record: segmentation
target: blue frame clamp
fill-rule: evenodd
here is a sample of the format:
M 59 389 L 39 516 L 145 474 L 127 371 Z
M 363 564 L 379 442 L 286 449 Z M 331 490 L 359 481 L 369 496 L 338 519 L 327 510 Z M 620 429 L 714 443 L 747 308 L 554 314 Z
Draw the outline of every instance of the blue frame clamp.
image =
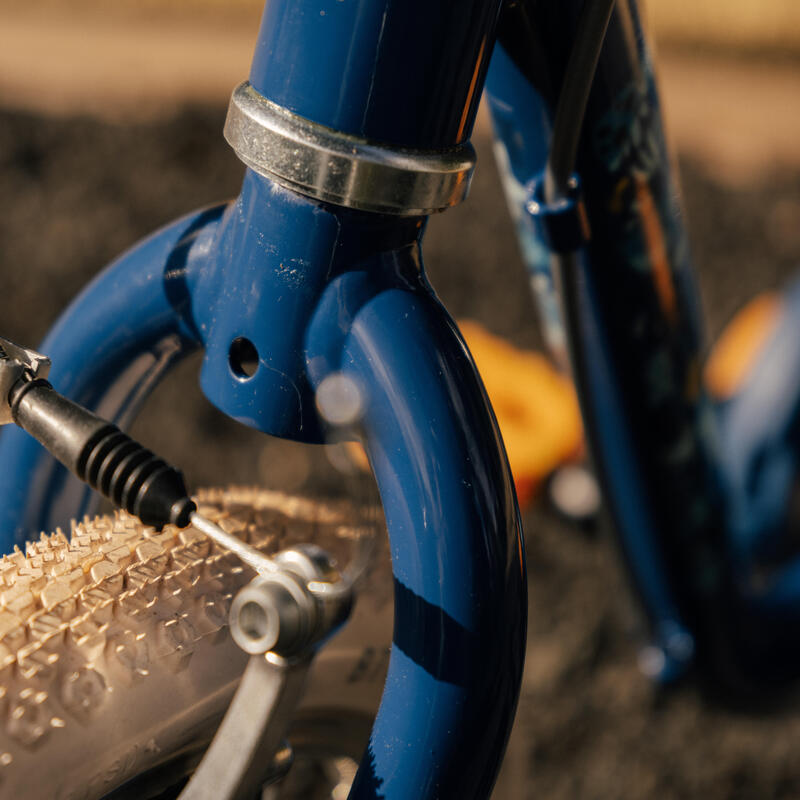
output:
M 525 207 L 535 224 L 541 238 L 553 252 L 560 253 L 575 252 L 588 243 L 591 237 L 588 218 L 583 201 L 580 180 L 576 173 L 569 179 L 567 195 L 552 203 L 546 203 L 544 196 L 544 174 L 541 173 L 527 185 L 528 197 Z

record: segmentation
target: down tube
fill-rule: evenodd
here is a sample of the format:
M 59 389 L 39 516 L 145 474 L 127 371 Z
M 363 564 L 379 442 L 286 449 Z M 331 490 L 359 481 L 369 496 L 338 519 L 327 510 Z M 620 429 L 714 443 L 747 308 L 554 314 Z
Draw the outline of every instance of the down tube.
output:
M 621 541 L 667 662 L 672 657 L 671 675 L 687 667 L 692 654 L 703 671 L 730 684 L 746 681 L 747 633 L 740 627 L 741 607 L 727 554 L 724 498 L 718 474 L 718 455 L 711 407 L 701 382 L 702 342 L 698 300 L 674 178 L 665 142 L 652 58 L 635 0 L 618 0 L 612 15 L 593 85 L 582 130 L 577 163 L 592 236 L 584 255 L 585 295 L 568 298 L 572 341 L 585 343 L 591 326 L 600 334 L 590 345 L 603 348 L 607 388 L 597 387 L 589 370 L 582 371 L 582 401 L 595 458 L 603 471 Z M 522 26 L 500 23 L 500 41 L 511 65 L 540 99 L 542 126 L 550 124 L 582 0 L 565 0 L 556 13 L 545 4 L 524 3 L 532 33 L 524 50 L 513 34 Z M 638 486 L 626 486 L 610 467 L 615 444 L 599 408 L 597 391 L 613 392 Z M 524 93 L 495 80 L 493 62 L 486 88 L 503 102 L 505 127 L 525 127 L 524 116 L 514 111 L 514 101 L 523 101 Z M 641 495 L 645 526 L 623 517 L 619 500 L 633 491 Z M 669 590 L 667 601 L 652 602 L 652 575 Z M 507 163 L 514 168 L 532 163 L 507 147 Z M 517 174 L 516 181 L 523 184 L 537 176 Z M 587 316 L 586 302 L 591 303 L 591 325 Z M 647 553 L 646 563 L 635 554 Z
M 661 681 L 668 682 L 685 673 L 692 651 L 658 549 L 653 508 L 649 506 L 611 366 L 607 343 L 596 317 L 596 300 L 589 298 L 586 277 L 580 280 L 582 295 L 582 344 L 584 375 L 580 384 L 582 409 L 607 504 L 611 509 L 620 546 L 635 574 L 636 589 L 651 622 L 652 643 L 656 649 L 646 663 Z M 497 163 L 538 308 L 549 350 L 560 367 L 568 369 L 566 336 L 561 304 L 551 266 L 551 254 L 527 208 L 529 179 L 542 173 L 547 157 L 550 132 L 550 113 L 544 97 L 533 87 L 504 46 L 495 47 L 486 89 L 496 139 L 495 150 Z M 587 396 L 586 388 L 591 386 L 591 397 Z
M 368 407 L 365 418 L 366 445 L 381 492 L 389 530 L 395 586 L 395 633 L 385 692 L 365 758 L 350 796 L 356 798 L 488 798 L 500 764 L 516 707 L 524 660 L 526 625 L 526 586 L 520 524 L 511 479 L 497 427 L 480 381 L 454 325 L 435 298 L 394 288 L 379 294 L 358 312 L 344 349 L 343 369 L 367 388 Z

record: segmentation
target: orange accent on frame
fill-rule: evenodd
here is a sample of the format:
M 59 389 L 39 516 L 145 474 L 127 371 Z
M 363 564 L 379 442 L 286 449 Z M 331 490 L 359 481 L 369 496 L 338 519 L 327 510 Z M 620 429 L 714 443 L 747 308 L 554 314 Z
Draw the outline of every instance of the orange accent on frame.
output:
M 483 55 L 486 43 L 486 36 L 482 41 L 471 80 L 465 104 L 462 113 L 457 134 L 457 141 L 461 142 L 464 132 L 468 115 L 476 88 L 479 73 L 482 67 L 483 61 Z
M 645 241 L 652 266 L 652 277 L 662 310 L 672 325 L 676 322 L 677 307 L 676 302 L 676 294 L 665 244 L 663 231 L 648 184 L 644 178 L 637 176 L 635 185 Z

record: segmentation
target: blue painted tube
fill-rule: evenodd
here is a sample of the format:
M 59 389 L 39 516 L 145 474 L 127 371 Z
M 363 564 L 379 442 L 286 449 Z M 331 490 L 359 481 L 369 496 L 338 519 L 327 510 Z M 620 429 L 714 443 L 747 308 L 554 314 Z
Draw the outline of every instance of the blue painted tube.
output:
M 338 309 L 349 308 L 352 324 L 342 341 L 340 369 L 363 389 L 366 409 L 362 424 L 364 442 L 380 489 L 389 530 L 395 585 L 395 635 L 386 688 L 368 750 L 351 793 L 352 798 L 487 798 L 500 765 L 515 710 L 524 659 L 526 627 L 526 590 L 521 532 L 511 478 L 494 417 L 466 347 L 448 316 L 422 283 L 380 289 L 370 298 L 363 276 L 352 275 L 330 289 Z M 335 363 L 324 324 L 334 303 L 320 304 L 321 319 L 311 330 L 310 357 L 314 360 L 318 342 L 323 352 L 315 382 Z
M 492 48 L 500 0 L 464 0 L 456 6 L 449 0 L 269 0 L 265 7 L 249 81 L 267 98 L 309 119 L 352 135 L 413 148 L 443 148 L 466 140 L 470 134 Z
M 583 399 L 582 411 L 593 433 L 592 443 L 598 453 L 597 462 L 602 472 L 604 494 L 614 516 L 618 541 L 622 553 L 634 572 L 634 585 L 651 623 L 652 644 L 657 650 L 645 664 L 649 675 L 666 684 L 682 677 L 690 666 L 694 653 L 694 643 L 677 606 L 657 543 L 655 526 L 642 477 L 637 468 L 634 449 L 611 368 L 609 348 L 597 316 L 597 305 L 590 278 L 582 262 L 580 279 L 582 334 L 586 373 L 584 380 L 588 388 Z
M 189 308 L 174 304 L 181 295 L 180 288 L 191 260 L 201 260 L 221 214 L 222 206 L 188 215 L 156 233 L 117 260 L 89 284 L 62 315 L 39 348 L 53 359 L 50 381 L 61 392 L 123 425 L 127 423 L 166 370 L 198 345 Z M 19 429 L 8 427 L 0 438 L 0 462 L 4 467 L 0 475 L 0 545 L 4 553 L 42 530 L 50 530 L 88 512 L 94 499 L 88 489 L 56 462 L 35 440 Z
M 159 233 L 104 272 L 71 307 L 45 343 L 59 369 L 53 377 L 59 389 L 96 407 L 120 388 L 125 364 L 165 342 L 175 342 L 175 358 L 201 341 L 207 347 L 202 384 L 219 408 L 259 429 L 325 442 L 327 432 L 315 409 L 315 388 L 333 371 L 342 370 L 365 388 L 367 401 L 362 433 L 385 503 L 395 574 L 396 627 L 389 679 L 367 757 L 359 774 L 354 797 L 487 797 L 498 770 L 515 711 L 525 650 L 526 588 L 520 526 L 510 474 L 490 406 L 464 344 L 423 277 L 419 247 L 424 221 L 353 212 L 317 204 L 249 172 L 237 203 L 185 219 Z M 19 484 L 0 488 L 17 503 L 29 480 L 41 482 L 29 496 L 27 514 L 42 506 L 51 516 L 61 490 L 36 444 L 29 440 L 10 444 L 2 455 Z M 247 337 L 259 349 L 259 370 L 249 379 L 233 373 L 229 350 L 232 338 Z M 126 390 L 153 388 L 140 371 Z M 285 386 L 302 387 L 299 398 Z
M 576 163 L 592 236 L 562 282 L 566 325 L 560 319 L 547 250 L 525 216 L 526 185 L 545 165 L 548 128 L 582 0 L 566 0 L 553 15 L 546 4 L 508 4 L 500 23 L 500 43 L 487 80 L 507 195 L 516 216 L 524 254 L 557 346 L 565 326 L 569 331 L 586 429 L 623 553 L 661 654 L 652 659 L 653 672 L 666 681 L 693 667 L 709 682 L 736 692 L 774 686 L 800 675 L 800 647 L 798 635 L 800 584 L 796 547 L 784 534 L 792 528 L 787 513 L 796 471 L 798 361 L 780 350 L 797 328 L 796 297 L 790 292 L 781 325 L 785 338 L 766 348 L 749 384 L 716 414 L 702 384 L 702 347 L 699 302 L 664 139 L 652 62 L 634 1 L 615 6 L 587 108 Z M 521 41 L 507 15 L 528 11 L 532 37 Z
M 188 272 L 185 287 L 206 350 L 200 383 L 208 399 L 232 418 L 268 434 L 314 443 L 326 441 L 318 419 L 313 391 L 307 376 L 306 332 L 329 285 L 341 274 L 359 272 L 369 276 L 370 285 L 401 280 L 396 274 L 398 253 L 410 248 L 417 252 L 423 220 L 354 212 L 312 201 L 248 171 L 240 195 L 222 219 L 212 258 L 202 262 L 202 270 Z M 236 339 L 248 339 L 258 355 L 258 370 L 251 376 L 237 374 L 231 365 L 230 348 Z M 345 328 L 347 320 L 332 306 L 330 335 Z M 417 274 L 418 262 L 410 267 Z
M 221 221 L 215 259 L 187 278 L 187 290 L 194 299 L 195 319 L 207 347 L 201 382 L 210 400 L 227 413 L 262 431 L 309 441 L 325 441 L 328 432 L 316 409 L 315 390 L 333 372 L 342 371 L 364 390 L 363 441 L 374 467 L 386 513 L 395 574 L 396 628 L 390 675 L 369 751 L 358 778 L 353 797 L 482 797 L 488 794 L 498 768 L 513 717 L 521 676 L 525 636 L 525 585 L 520 528 L 510 476 L 491 409 L 463 343 L 424 279 L 419 253 L 423 219 L 401 219 L 331 207 L 298 196 L 249 172 L 240 197 Z M 247 338 L 258 352 L 258 370 L 247 378 L 231 371 L 228 347 L 236 338 Z
M 575 366 L 588 435 L 620 544 L 651 626 L 652 641 L 661 652 L 649 662 L 660 679 L 672 680 L 688 669 L 695 649 L 687 620 L 706 613 L 697 597 L 689 598 L 688 567 L 677 567 L 666 551 L 675 549 L 674 533 L 687 525 L 683 520 L 665 524 L 664 502 L 676 518 L 693 504 L 719 504 L 711 468 L 688 485 L 675 479 L 681 468 L 665 454 L 661 420 L 666 416 L 656 403 L 672 403 L 670 419 L 682 415 L 694 456 L 707 455 L 706 430 L 701 427 L 701 399 L 682 395 L 689 378 L 677 377 L 695 369 L 697 330 L 695 301 L 683 235 L 670 189 L 670 178 L 657 111 L 657 98 L 645 54 L 632 42 L 620 43 L 621 32 L 639 25 L 633 7 L 619 5 L 610 26 L 584 128 L 579 162 L 594 238 L 579 260 L 581 298 L 577 298 L 572 336 L 578 337 L 583 359 Z M 538 40 L 521 47 L 509 18 L 515 11 L 505 11 L 486 86 L 493 119 L 501 176 L 552 352 L 560 363 L 566 362 L 565 324 L 551 266 L 551 254 L 526 211 L 530 187 L 544 169 L 549 149 L 549 135 L 563 64 L 571 46 L 572 26 L 579 3 L 571 3 L 555 19 L 542 9 L 531 13 Z M 640 277 L 655 268 L 676 273 L 665 280 L 678 285 L 673 291 L 681 324 L 663 323 L 664 311 L 652 299 L 654 279 Z M 655 337 L 633 357 L 631 343 L 642 338 L 620 333 L 619 321 L 627 317 L 647 320 L 664 338 Z M 648 225 L 657 230 L 664 248 L 663 256 L 643 245 L 641 229 Z M 678 507 L 663 495 L 663 487 L 680 485 L 693 499 Z M 644 180 L 640 193 L 655 198 L 650 217 L 646 217 L 630 187 Z M 649 384 L 663 371 L 668 391 L 657 401 Z M 611 162 L 612 130 L 630 161 Z M 653 398 L 650 418 L 639 415 L 647 396 Z M 719 526 L 707 518 L 709 536 Z M 646 137 L 637 150 L 630 139 Z

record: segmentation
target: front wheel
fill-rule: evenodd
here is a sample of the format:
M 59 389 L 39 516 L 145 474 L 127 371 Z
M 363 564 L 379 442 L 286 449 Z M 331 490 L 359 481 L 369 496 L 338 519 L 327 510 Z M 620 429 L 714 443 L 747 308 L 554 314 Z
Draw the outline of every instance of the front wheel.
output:
M 172 797 L 194 768 L 228 706 L 248 659 L 228 634 L 228 609 L 233 595 L 254 573 L 192 528 L 154 531 L 123 512 L 74 524 L 70 540 L 60 530 L 4 557 L 0 563 L 0 796 L 25 800 L 85 800 Z M 392 633 L 392 577 L 386 548 L 381 543 L 360 590 L 349 623 L 317 656 L 290 734 L 297 764 L 270 797 L 288 798 L 318 770 L 317 797 L 343 785 L 364 748 L 383 688 Z M 267 554 L 302 543 L 316 543 L 343 564 L 349 560 L 354 543 L 363 533 L 358 510 L 350 503 L 325 504 L 256 488 L 201 491 L 196 499 L 202 513 Z

